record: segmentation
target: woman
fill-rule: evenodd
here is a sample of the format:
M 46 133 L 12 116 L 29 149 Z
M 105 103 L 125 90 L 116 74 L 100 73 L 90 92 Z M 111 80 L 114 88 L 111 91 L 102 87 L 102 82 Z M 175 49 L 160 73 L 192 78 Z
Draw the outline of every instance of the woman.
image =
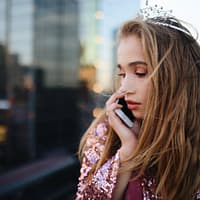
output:
M 189 32 L 177 19 L 169 17 L 156 17 L 145 19 L 138 18 L 123 24 L 119 32 L 119 36 L 118 51 L 117 55 L 118 63 L 119 88 L 109 99 L 106 104 L 106 112 L 99 117 L 91 126 L 85 134 L 81 142 L 79 152 L 82 163 L 81 174 L 76 199 L 131 199 L 138 200 L 146 199 L 183 200 L 200 199 L 198 190 L 200 187 L 200 111 L 200 49 L 199 45 Z M 115 111 L 123 106 L 116 102 L 123 97 L 134 116 L 134 125 L 131 129 L 123 123 L 117 115 Z

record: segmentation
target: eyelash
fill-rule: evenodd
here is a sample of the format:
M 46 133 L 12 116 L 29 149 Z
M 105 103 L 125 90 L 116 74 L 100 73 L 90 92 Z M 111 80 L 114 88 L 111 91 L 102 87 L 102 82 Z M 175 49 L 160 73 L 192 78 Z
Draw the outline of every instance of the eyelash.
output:
M 136 72 L 135 74 L 140 77 L 142 77 L 146 76 L 146 73 L 138 73 Z
M 139 73 L 135 72 L 135 74 L 139 77 L 145 77 L 146 75 L 146 73 Z M 120 77 L 125 77 L 126 74 L 124 73 L 118 73 L 117 75 Z
M 117 75 L 120 77 L 125 77 L 125 73 L 118 73 Z

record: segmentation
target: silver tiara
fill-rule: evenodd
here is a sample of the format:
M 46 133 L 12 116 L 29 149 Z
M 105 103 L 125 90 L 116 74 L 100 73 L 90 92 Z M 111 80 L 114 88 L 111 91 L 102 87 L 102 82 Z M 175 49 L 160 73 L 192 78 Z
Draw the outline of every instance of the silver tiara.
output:
M 162 6 L 159 7 L 156 3 L 154 6 L 149 6 L 148 1 L 149 0 L 146 0 L 145 7 L 139 10 L 138 15 L 139 16 L 143 19 L 145 20 L 148 19 L 160 17 L 166 18 L 168 17 L 172 17 L 172 10 L 164 10 Z
M 167 27 L 174 29 L 178 31 L 180 31 L 189 35 L 190 35 L 190 33 L 187 29 L 177 26 L 176 25 L 176 19 L 172 14 L 172 10 L 164 10 L 162 6 L 159 7 L 156 3 L 154 6 L 149 6 L 148 0 L 146 0 L 145 7 L 139 10 L 138 14 L 138 18 L 139 17 L 146 21 L 150 22 L 150 23 L 159 25 Z M 168 20 L 170 17 L 170 21 Z M 161 19 L 163 20 L 160 20 Z

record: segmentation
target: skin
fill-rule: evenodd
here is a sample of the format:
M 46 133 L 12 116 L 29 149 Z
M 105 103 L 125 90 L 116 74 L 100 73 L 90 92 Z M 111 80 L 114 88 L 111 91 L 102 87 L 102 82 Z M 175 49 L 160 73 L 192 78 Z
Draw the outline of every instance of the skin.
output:
M 141 121 L 144 119 L 145 113 L 146 104 L 149 88 L 148 70 L 143 51 L 142 45 L 140 40 L 136 35 L 131 35 L 131 36 L 121 39 L 118 48 L 117 56 L 118 60 L 118 74 L 120 77 L 120 87 L 118 91 L 112 95 L 106 103 L 106 111 L 110 125 L 118 135 L 121 141 L 120 155 L 120 159 L 122 163 L 131 156 L 135 149 L 137 144 L 137 136 L 139 133 Z M 136 119 L 133 128 L 131 129 L 124 125 L 114 111 L 117 108 L 121 108 L 121 105 L 117 104 L 117 99 L 121 98 L 124 97 L 126 101 L 129 108 L 132 112 Z M 117 182 L 116 187 L 113 194 L 113 200 L 122 199 L 125 190 L 131 175 L 131 172 L 123 172 L 125 173 L 120 173 Z

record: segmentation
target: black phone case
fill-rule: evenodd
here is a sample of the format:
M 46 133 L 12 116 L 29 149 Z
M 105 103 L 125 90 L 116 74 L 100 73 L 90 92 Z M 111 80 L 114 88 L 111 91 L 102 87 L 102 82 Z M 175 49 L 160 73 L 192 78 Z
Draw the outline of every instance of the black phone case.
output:
M 134 117 L 130 109 L 128 109 L 126 102 L 124 99 L 125 98 L 122 98 L 118 100 L 118 104 L 124 105 L 123 106 L 121 109 L 127 116 L 131 121 L 134 121 Z
M 131 111 L 132 110 L 129 110 L 125 101 L 122 97 L 121 99 L 118 100 L 118 104 L 120 104 L 124 106 L 120 109 L 116 109 L 115 111 L 116 113 L 120 118 L 127 126 L 131 128 L 132 126 L 133 128 L 134 117 Z

